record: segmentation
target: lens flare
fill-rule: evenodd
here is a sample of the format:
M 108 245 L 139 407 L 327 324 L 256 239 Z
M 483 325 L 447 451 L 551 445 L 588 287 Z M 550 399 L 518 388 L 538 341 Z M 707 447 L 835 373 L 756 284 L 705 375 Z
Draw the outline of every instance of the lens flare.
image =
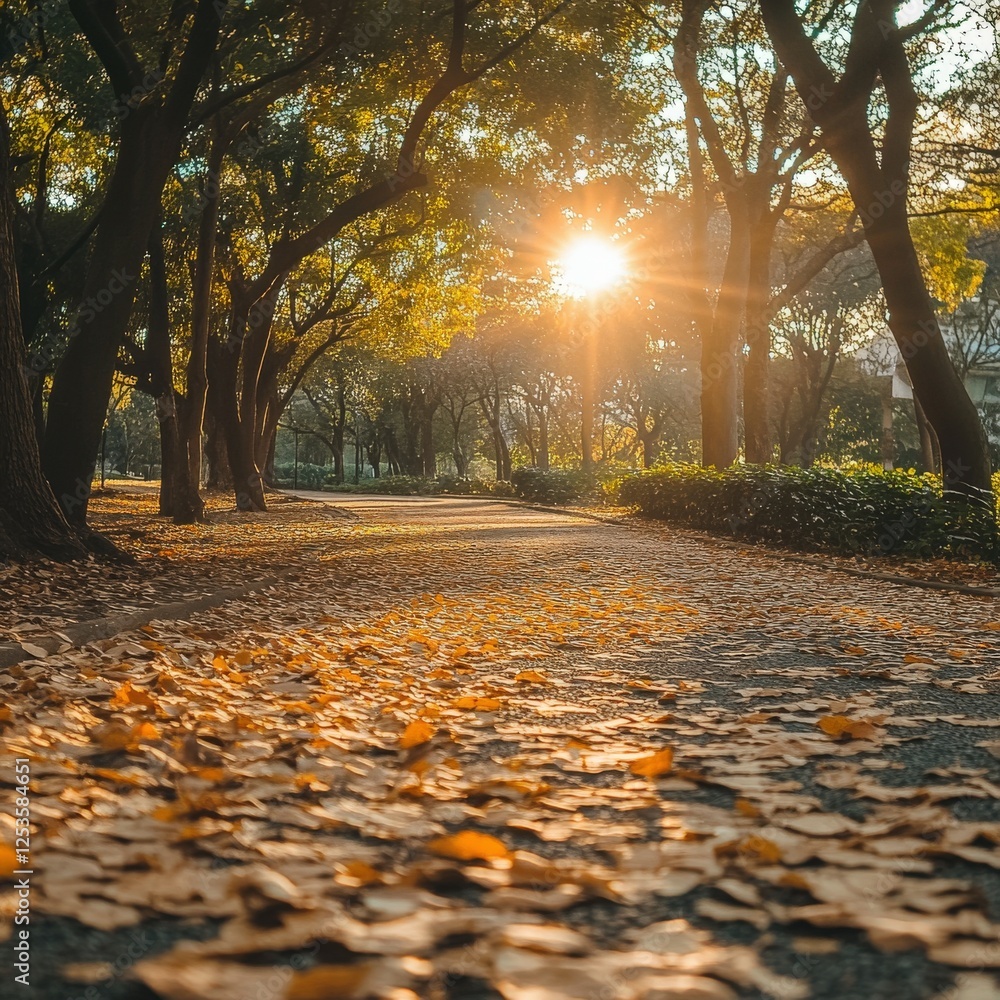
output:
M 603 291 L 622 281 L 627 272 L 625 257 L 620 248 L 611 242 L 591 237 L 579 239 L 570 246 L 555 264 L 555 286 L 565 294 L 580 297 Z

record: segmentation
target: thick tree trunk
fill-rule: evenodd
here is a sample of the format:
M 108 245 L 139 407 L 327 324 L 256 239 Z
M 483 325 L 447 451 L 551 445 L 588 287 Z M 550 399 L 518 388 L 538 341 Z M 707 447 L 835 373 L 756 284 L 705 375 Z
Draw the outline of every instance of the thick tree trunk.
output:
M 936 440 L 936 436 L 916 395 L 914 395 L 913 399 L 916 422 L 920 438 L 922 462 L 926 472 L 939 473 L 938 455 L 939 451 Z
M 159 495 L 159 516 L 170 517 L 174 515 L 181 457 L 180 441 L 176 417 L 171 417 L 167 409 L 176 407 L 172 397 L 160 397 L 155 400 L 159 427 L 160 451 L 160 465 L 161 469 Z
M 25 375 L 27 361 L 20 321 L 17 278 L 13 240 L 13 205 L 9 171 L 9 142 L 5 109 L 0 101 L 0 471 L 0 559 L 21 558 L 41 554 L 61 560 L 85 557 L 86 549 L 77 533 L 70 527 L 42 473 L 30 393 Z
M 49 403 L 43 457 L 44 470 L 64 511 L 73 524 L 85 524 L 88 499 L 110 395 L 117 356 L 131 316 L 137 281 L 152 228 L 159 212 L 164 184 L 180 152 L 190 110 L 203 72 L 214 52 L 226 0 L 199 0 L 185 50 L 166 97 L 132 105 L 122 122 L 116 161 L 89 261 L 80 308 L 66 350 L 54 374 Z M 125 37 L 112 38 L 105 18 L 109 10 L 74 2 L 70 9 L 106 66 L 111 82 L 120 92 L 142 73 Z
M 701 365 L 702 465 L 727 468 L 736 461 L 739 450 L 739 378 L 737 360 L 746 296 L 749 250 L 745 226 L 731 213 L 730 244 L 721 286 L 712 317 L 703 327 Z
M 919 399 L 940 444 L 944 485 L 947 490 L 975 495 L 991 489 L 991 470 L 987 439 L 978 413 L 954 367 L 944 342 L 911 238 L 903 204 L 899 212 L 886 210 L 886 224 L 873 226 L 868 241 L 881 277 L 889 314 L 888 323 L 906 364 L 915 396 Z
M 213 490 L 228 490 L 232 488 L 233 482 L 231 470 L 229 466 L 227 449 L 222 421 L 213 404 L 213 394 L 210 388 L 206 413 L 206 432 L 205 455 L 208 467 L 205 486 Z
M 171 348 L 168 283 L 162 233 L 159 220 L 154 227 L 149 243 L 149 315 L 146 348 L 142 356 L 148 367 L 148 389 L 156 402 L 156 414 L 160 427 L 161 459 L 161 477 L 159 512 L 162 516 L 172 516 L 176 521 L 179 511 L 188 511 L 195 502 L 200 508 L 200 499 L 195 488 L 193 498 L 183 446 L 181 402 L 173 386 L 173 366 Z M 189 523 L 183 517 L 180 523 Z
M 68 519 L 77 526 L 85 523 L 90 490 L 112 387 L 118 352 L 131 316 L 137 283 L 150 234 L 159 208 L 161 189 L 174 159 L 177 138 L 166 135 L 156 118 L 139 108 L 123 123 L 123 136 L 106 201 L 108 206 L 96 235 L 84 286 L 83 299 L 65 352 L 54 373 L 49 402 L 43 457 L 45 472 Z

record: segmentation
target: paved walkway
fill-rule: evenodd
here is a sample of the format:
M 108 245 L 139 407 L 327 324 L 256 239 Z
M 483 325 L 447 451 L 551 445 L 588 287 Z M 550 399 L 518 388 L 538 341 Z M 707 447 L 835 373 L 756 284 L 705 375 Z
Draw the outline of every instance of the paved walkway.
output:
M 286 585 L 190 622 L 159 626 L 109 664 L 87 652 L 49 664 L 68 702 L 40 701 L 36 738 L 40 806 L 48 823 L 38 908 L 50 914 L 35 962 L 103 959 L 120 966 L 92 997 L 137 997 L 134 975 L 161 997 L 256 997 L 342 996 L 485 998 L 882 998 L 980 1000 L 1000 996 L 1000 840 L 999 602 L 861 580 L 655 527 L 625 528 L 483 501 L 322 495 L 307 551 Z M 63 981 L 42 965 L 38 979 L 52 996 L 67 994 Z M 145 935 L 138 955 L 123 959 L 136 932 Z M 178 937 L 210 941 L 162 950 Z M 79 980 L 101 970 L 70 969 Z M 78 777 L 67 789 L 67 760 Z

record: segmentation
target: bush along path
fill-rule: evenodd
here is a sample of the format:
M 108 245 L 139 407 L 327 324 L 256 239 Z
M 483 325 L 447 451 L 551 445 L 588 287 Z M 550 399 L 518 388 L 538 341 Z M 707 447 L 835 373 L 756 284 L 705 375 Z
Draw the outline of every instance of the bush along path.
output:
M 939 478 L 898 470 L 845 472 L 837 469 L 758 466 L 737 466 L 722 470 L 679 464 L 623 477 L 615 488 L 618 501 L 646 516 L 682 526 L 742 539 L 808 551 L 828 551 L 851 555 L 903 555 L 923 558 L 940 556 L 1000 563 L 1000 538 L 992 495 L 972 500 L 943 493 Z
M 2 678 L 4 757 L 31 760 L 32 862 L 32 996 L 231 1000 L 323 997 L 732 1000 L 739 997 L 982 1000 L 1000 993 L 1000 696 L 1000 607 L 995 600 L 893 587 L 681 538 L 470 500 L 338 498 L 358 518 L 326 517 L 320 504 L 296 507 L 286 557 L 287 584 L 251 599 L 12 667 Z M 157 528 L 177 563 L 214 561 L 226 574 L 245 525 L 222 523 L 194 529 Z M 12 870 L 12 809 L 3 810 L 0 861 Z M 1 932 L 9 936 L 16 899 L 5 894 Z

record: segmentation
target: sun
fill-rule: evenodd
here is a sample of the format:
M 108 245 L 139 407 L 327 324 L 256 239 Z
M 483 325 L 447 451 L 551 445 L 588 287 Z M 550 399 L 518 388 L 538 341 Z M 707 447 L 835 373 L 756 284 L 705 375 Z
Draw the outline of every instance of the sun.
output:
M 611 242 L 593 237 L 583 237 L 570 245 L 556 263 L 555 286 L 564 293 L 578 298 L 606 290 L 621 281 L 627 273 L 625 257 L 620 248 Z

